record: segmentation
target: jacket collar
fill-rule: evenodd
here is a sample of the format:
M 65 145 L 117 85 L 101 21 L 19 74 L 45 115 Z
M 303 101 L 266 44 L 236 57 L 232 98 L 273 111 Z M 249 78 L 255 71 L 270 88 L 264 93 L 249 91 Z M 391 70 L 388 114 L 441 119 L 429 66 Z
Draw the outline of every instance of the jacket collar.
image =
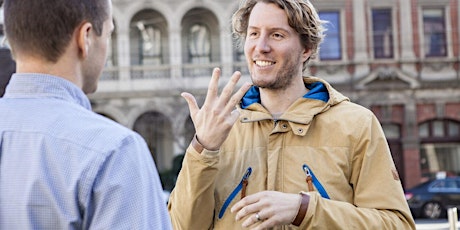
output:
M 278 120 L 288 121 L 290 123 L 295 123 L 299 125 L 306 125 L 310 123 L 314 116 L 327 110 L 331 107 L 343 101 L 349 101 L 349 99 L 334 89 L 330 84 L 323 80 L 315 77 L 304 77 L 305 86 L 309 89 L 309 92 L 292 104 L 288 109 Z M 246 94 L 243 98 L 240 104 L 241 120 L 243 122 L 251 122 L 265 120 L 273 120 L 272 116 L 261 104 L 259 88 L 253 86 Z
M 323 83 L 319 81 L 310 83 L 305 82 L 305 87 L 309 89 L 309 93 L 308 91 L 303 97 L 304 98 L 314 99 L 326 102 L 329 100 L 329 96 L 328 91 Z M 248 108 L 251 104 L 257 103 L 261 103 L 260 94 L 259 88 L 256 86 L 252 86 L 242 99 L 241 103 L 241 107 L 244 109 Z

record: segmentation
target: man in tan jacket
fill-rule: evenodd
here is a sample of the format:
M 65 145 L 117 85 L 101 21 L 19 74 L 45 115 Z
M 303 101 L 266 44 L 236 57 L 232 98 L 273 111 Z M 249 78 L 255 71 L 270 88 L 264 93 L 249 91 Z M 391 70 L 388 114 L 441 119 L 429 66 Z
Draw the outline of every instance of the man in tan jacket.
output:
M 182 93 L 183 97 L 187 100 L 196 131 L 196 135 L 186 153 L 176 186 L 171 195 L 168 208 L 175 229 L 337 229 L 415 229 L 415 225 L 407 204 L 387 143 L 379 122 L 369 110 L 351 102 L 322 79 L 302 76 L 309 59 L 315 57 L 323 35 L 323 24 L 309 0 L 248 0 L 243 2 L 233 18 L 233 30 L 244 39 L 244 49 L 253 85 L 245 83 L 233 94 L 234 89 L 241 75 L 236 71 L 219 96 L 217 92 L 220 69 L 214 70 L 205 102 L 200 109 L 192 94 Z

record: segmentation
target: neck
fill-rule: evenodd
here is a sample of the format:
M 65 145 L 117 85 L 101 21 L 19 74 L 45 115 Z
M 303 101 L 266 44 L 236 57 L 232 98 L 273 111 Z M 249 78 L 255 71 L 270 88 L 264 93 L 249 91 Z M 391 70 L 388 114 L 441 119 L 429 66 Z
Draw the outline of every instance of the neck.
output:
M 300 80 L 292 81 L 289 86 L 283 89 L 274 89 L 260 88 L 260 92 L 261 102 L 264 107 L 272 114 L 276 115 L 282 114 L 298 99 L 306 94 L 308 90 L 305 86 L 302 78 L 297 78 Z
M 45 59 L 37 57 L 23 55 L 16 58 L 16 73 L 38 73 L 51 75 L 63 78 L 72 82 L 81 88 L 82 83 L 81 80 L 75 70 L 77 70 L 76 66 L 71 62 L 66 60 L 66 58 L 61 58 L 55 63 L 47 61 Z

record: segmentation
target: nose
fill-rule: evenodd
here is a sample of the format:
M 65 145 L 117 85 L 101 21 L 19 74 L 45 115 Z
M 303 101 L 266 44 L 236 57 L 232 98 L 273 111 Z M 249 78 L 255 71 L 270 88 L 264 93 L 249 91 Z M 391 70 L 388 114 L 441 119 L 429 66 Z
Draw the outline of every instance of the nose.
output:
M 257 51 L 261 53 L 265 53 L 270 52 L 270 50 L 269 39 L 265 36 L 260 36 L 259 38 L 258 36 L 256 43 L 255 42 L 256 48 L 255 46 L 256 51 Z

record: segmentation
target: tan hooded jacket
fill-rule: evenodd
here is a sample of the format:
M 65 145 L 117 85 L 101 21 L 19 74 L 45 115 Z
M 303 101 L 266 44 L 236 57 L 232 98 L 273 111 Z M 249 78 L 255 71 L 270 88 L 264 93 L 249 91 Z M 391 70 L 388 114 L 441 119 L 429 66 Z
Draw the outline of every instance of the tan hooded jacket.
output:
M 241 197 L 242 189 L 247 195 L 266 190 L 272 190 L 289 193 L 309 192 L 310 201 L 306 215 L 300 227 L 288 224 L 274 229 L 415 229 L 415 225 L 403 193 L 402 187 L 383 132 L 379 122 L 370 110 L 353 103 L 326 82 L 318 78 L 308 77 L 303 79 L 307 86 L 320 81 L 325 87 L 322 93 L 328 94 L 329 98 L 328 102 L 304 97 L 297 100 L 277 121 L 257 100 L 243 109 L 239 108 L 241 115 L 220 150 L 215 152 L 204 150 L 200 155 L 192 146 L 188 147 L 175 188 L 171 194 L 168 207 L 174 228 L 195 230 L 208 229 L 241 229 L 242 221 L 236 222 L 234 213 L 229 210 Z M 314 187 L 313 191 L 309 191 L 306 181 L 307 173 L 312 176 Z M 247 179 L 247 187 L 243 189 L 242 182 Z M 248 92 L 244 99 L 251 97 Z

